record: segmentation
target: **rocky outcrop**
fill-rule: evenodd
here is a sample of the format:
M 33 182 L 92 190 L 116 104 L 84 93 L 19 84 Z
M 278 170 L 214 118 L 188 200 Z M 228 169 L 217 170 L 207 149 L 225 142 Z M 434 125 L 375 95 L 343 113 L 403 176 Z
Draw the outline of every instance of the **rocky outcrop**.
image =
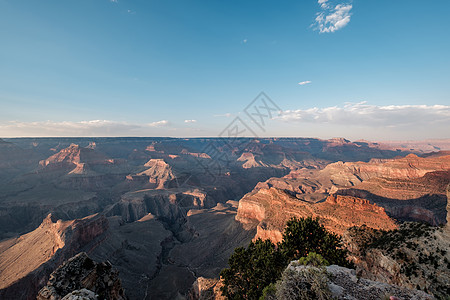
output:
M 15 294 L 17 298 L 26 298 L 33 297 L 36 293 L 38 289 L 47 279 L 52 269 L 58 265 L 64 260 L 78 252 L 84 246 L 103 233 L 108 229 L 108 221 L 104 216 L 94 215 L 82 219 L 67 221 L 56 220 L 49 214 L 37 229 L 16 239 L 7 240 L 0 242 L 0 298 L 5 299 L 11 299 Z
M 351 188 L 342 189 L 336 192 L 342 195 L 347 195 L 364 198 L 385 208 L 388 214 L 400 220 L 407 221 L 422 221 L 436 226 L 445 223 L 446 214 L 445 209 L 447 204 L 446 187 L 450 181 L 450 171 L 436 171 L 427 173 L 422 177 L 407 179 L 374 178 L 367 180 L 356 186 Z
M 191 152 L 186 149 L 183 149 L 181 152 L 181 154 L 186 155 L 190 155 L 194 157 L 199 158 L 211 159 L 211 158 L 208 154 L 204 153 Z
M 0 253 L 0 289 L 6 288 L 17 280 L 25 276 L 36 269 L 41 265 L 51 259 L 57 250 L 65 247 L 65 240 L 64 233 L 68 226 L 73 225 L 73 221 L 64 222 L 60 221 L 54 222 L 49 214 L 37 229 L 16 239 L 0 242 L 5 249 Z
M 446 219 L 442 209 L 446 204 L 445 188 L 450 180 L 450 156 L 432 156 L 421 158 L 414 155 L 409 155 L 405 158 L 393 159 L 374 159 L 367 163 L 363 162 L 339 162 L 330 164 L 321 170 L 317 169 L 306 169 L 294 170 L 282 178 L 272 178 L 257 185 L 251 195 L 255 194 L 259 190 L 267 190 L 275 188 L 304 202 L 313 203 L 330 202 L 325 200 L 331 195 L 367 199 L 366 205 L 371 203 L 383 208 L 388 215 L 399 220 L 406 220 L 424 221 L 434 225 L 441 224 Z M 264 207 L 253 202 L 244 203 L 241 210 L 243 218 L 250 213 L 260 214 Z M 296 208 L 287 206 L 288 211 Z M 255 219 L 262 220 L 260 216 Z
M 99 153 L 93 149 L 80 147 L 80 145 L 72 144 L 66 148 L 61 150 L 57 153 L 44 160 L 39 163 L 41 167 L 55 168 L 67 166 L 68 167 L 76 167 L 72 170 L 74 173 L 77 167 L 81 171 L 84 163 L 100 164 L 113 163 L 104 156 Z
M 429 226 L 424 223 L 403 223 L 398 230 L 385 232 L 365 227 L 351 228 L 343 236 L 346 248 L 350 250 L 350 259 L 355 263 L 357 275 L 369 279 L 409 288 L 417 288 L 432 293 L 438 298 L 444 299 L 450 290 L 450 255 L 448 248 L 450 240 L 443 228 Z
M 98 295 L 91 291 L 83 288 L 84 289 L 78 290 L 76 290 L 68 294 L 61 299 L 63 300 L 96 300 L 98 299 Z
M 171 222 L 175 222 L 180 219 L 184 219 L 185 212 L 190 208 L 200 208 L 211 205 L 205 193 L 197 189 L 174 189 L 160 190 L 147 189 L 128 193 L 122 196 L 121 201 L 111 208 L 110 214 L 119 215 L 127 222 L 133 222 L 138 220 L 150 213 L 159 218 Z
M 214 279 L 199 277 L 194 283 L 188 295 L 188 300 L 226 300 L 226 297 L 222 296 L 220 289 L 223 284 L 219 279 Z
M 281 190 L 274 188 L 267 189 L 259 189 L 244 196 L 239 202 L 238 213 L 236 219 L 248 228 L 257 227 L 257 234 L 255 238 L 268 238 L 275 242 L 281 241 L 281 234 L 287 221 L 293 217 L 319 217 L 322 224 L 328 229 L 336 233 L 341 234 L 347 229 L 355 225 L 360 226 L 364 224 L 374 228 L 379 228 L 387 230 L 397 228 L 396 223 L 386 214 L 384 209 L 366 200 L 354 197 L 342 196 L 329 196 L 324 202 L 312 203 L 300 200 Z
M 358 299 L 377 300 L 392 297 L 396 297 L 393 299 L 410 300 L 417 300 L 434 299 L 434 297 L 422 291 L 404 288 L 398 286 L 360 278 L 357 277 L 355 270 L 350 269 L 334 265 L 328 266 L 322 270 L 316 267 L 299 265 L 295 260 L 287 267 L 283 278 L 283 282 L 277 284 L 277 288 L 287 290 L 291 288 L 293 293 L 295 293 L 293 288 L 302 285 L 298 281 L 303 281 L 309 284 L 310 287 L 316 283 L 311 280 L 321 280 L 317 278 L 324 270 L 328 275 L 328 279 L 323 278 L 328 282 L 321 288 L 328 289 L 329 296 L 324 299 Z M 307 284 L 302 288 L 309 289 Z M 321 291 L 324 295 L 327 291 Z
M 151 159 L 144 165 L 147 169 L 135 175 L 128 175 L 127 179 L 131 181 L 138 181 L 147 182 L 150 184 L 150 188 L 160 189 L 167 188 L 171 181 L 175 179 L 176 177 L 173 171 L 171 166 L 162 159 Z
M 446 220 L 447 222 L 445 226 L 445 229 L 448 235 L 450 236 L 450 182 L 447 187 L 447 200 L 446 213 L 447 211 Z
M 46 159 L 39 162 L 39 167 L 38 172 L 42 173 L 55 172 L 62 172 L 68 175 L 97 176 L 103 174 L 114 174 L 126 172 L 127 168 L 123 166 L 124 161 L 119 159 L 111 159 L 96 150 L 96 147 L 92 147 L 92 144 L 86 148 L 72 143 L 69 147 L 63 149 Z
M 408 179 L 421 177 L 425 175 L 426 173 L 434 171 L 446 171 L 450 169 L 450 156 L 434 157 L 433 156 L 425 158 L 419 157 L 414 154 L 410 154 L 403 158 L 393 159 L 372 159 L 369 163 L 355 162 L 349 162 L 345 163 L 339 162 L 329 165 L 325 168 L 330 170 L 335 169 L 339 172 L 348 171 L 364 180 L 377 177 L 395 178 L 402 179 L 406 178 Z
M 237 161 L 242 162 L 243 162 L 242 167 L 246 169 L 248 168 L 261 167 L 267 167 L 269 166 L 259 160 L 257 161 L 253 153 L 245 152 L 237 159 Z
M 91 291 L 98 295 L 100 299 L 114 299 L 121 300 L 126 298 L 117 272 L 108 261 L 100 263 L 98 263 L 89 258 L 86 253 L 82 252 L 68 260 L 61 265 L 51 274 L 46 286 L 41 289 L 37 296 L 37 300 L 53 300 L 73 298 L 77 294 L 76 290 L 86 289 L 85 293 L 92 295 L 88 292 Z

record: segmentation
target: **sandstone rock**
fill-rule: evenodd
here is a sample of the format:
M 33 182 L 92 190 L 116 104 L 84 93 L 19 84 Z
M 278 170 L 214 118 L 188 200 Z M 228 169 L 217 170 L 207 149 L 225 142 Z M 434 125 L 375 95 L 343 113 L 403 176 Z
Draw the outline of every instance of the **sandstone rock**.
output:
M 340 162 L 329 164 L 322 170 L 303 169 L 292 171 L 283 178 L 272 178 L 256 186 L 254 190 L 241 199 L 237 219 L 247 226 L 257 226 L 258 237 L 265 238 L 271 237 L 275 241 L 279 241 L 285 222 L 291 217 L 319 216 L 327 228 L 337 233 L 341 234 L 353 224 L 366 225 L 375 228 L 394 229 L 395 225 L 393 219 L 423 221 L 437 226 L 443 219 L 442 208 L 445 188 L 450 180 L 450 155 L 421 158 L 413 154 L 404 158 L 394 159 L 374 159 L 369 162 Z
M 71 256 L 88 243 L 106 231 L 109 225 L 106 218 L 98 215 L 94 215 L 81 219 L 66 221 L 57 220 L 50 214 L 45 218 L 40 226 L 33 231 L 18 238 L 0 242 L 0 298 L 5 299 L 9 299 L 14 296 L 18 298 L 26 298 L 35 297 L 36 293 L 39 289 L 47 280 L 48 276 L 54 268 L 64 260 Z
M 370 203 L 366 200 L 354 197 L 342 196 L 329 196 L 324 202 L 316 203 L 311 203 L 300 200 L 281 190 L 274 188 L 267 189 L 259 189 L 243 197 L 239 202 L 238 212 L 236 219 L 248 228 L 257 228 L 257 234 L 255 238 L 271 239 L 274 242 L 280 242 L 285 225 L 288 220 L 293 217 L 320 217 L 321 223 L 328 229 L 336 233 L 340 234 L 344 233 L 346 229 L 355 225 L 360 226 L 364 224 L 374 228 L 381 228 L 387 230 L 397 228 L 395 221 L 390 218 L 385 212 L 383 208 Z
M 199 277 L 194 283 L 192 288 L 188 296 L 188 300 L 224 300 L 227 298 L 222 295 L 220 289 L 223 283 L 218 279 L 212 279 L 201 277 Z
M 39 162 L 39 166 L 38 173 L 46 173 L 61 172 L 64 174 L 74 176 L 85 176 L 93 177 L 100 176 L 104 174 L 115 174 L 126 173 L 128 169 L 123 160 L 110 158 L 100 152 L 94 147 L 91 145 L 87 147 L 81 147 L 76 144 L 71 144 L 70 146 L 61 150 L 57 153 Z
M 208 154 L 204 153 L 189 152 L 187 149 L 183 149 L 181 152 L 181 154 L 188 155 L 190 155 L 194 157 L 200 158 L 211 159 L 211 158 Z M 174 156 L 177 157 L 179 156 Z
M 150 159 L 144 166 L 148 168 L 148 169 L 136 175 L 143 176 L 148 176 L 148 182 L 155 184 L 155 188 L 160 189 L 166 187 L 170 181 L 176 178 L 172 170 L 172 167 L 168 164 L 162 159 Z
M 245 152 L 237 159 L 237 161 L 242 162 L 243 162 L 242 167 L 246 169 L 250 168 L 259 167 L 267 167 L 269 166 L 259 160 L 256 159 L 253 153 Z
M 52 273 L 46 286 L 41 289 L 37 296 L 37 300 L 42 300 L 75 299 L 80 294 L 88 294 L 83 297 L 93 297 L 92 292 L 99 295 L 100 299 L 117 299 L 119 300 L 126 299 L 117 271 L 113 269 L 109 262 L 98 263 L 89 258 L 86 253 L 81 252 L 64 263 Z M 75 292 L 75 290 L 86 289 L 90 291 Z
M 46 159 L 39 162 L 41 167 L 49 167 L 51 166 L 55 168 L 59 166 L 69 166 L 71 165 L 78 166 L 83 163 L 104 164 L 108 162 L 107 158 L 91 148 L 85 148 L 78 146 L 80 145 L 72 144 L 69 147 L 61 150 L 57 153 Z

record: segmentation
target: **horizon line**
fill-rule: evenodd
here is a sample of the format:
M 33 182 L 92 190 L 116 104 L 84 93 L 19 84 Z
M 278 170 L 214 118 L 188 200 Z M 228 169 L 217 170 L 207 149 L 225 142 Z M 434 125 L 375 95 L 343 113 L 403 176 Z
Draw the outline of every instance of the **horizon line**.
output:
M 345 137 L 339 136 L 329 138 L 325 138 L 305 136 L 275 136 L 261 137 L 257 136 L 239 137 L 230 137 L 208 136 L 200 136 L 192 137 L 186 136 L 182 137 L 160 136 L 17 136 L 15 137 L 0 137 L 1 140 L 8 139 L 59 139 L 80 138 L 84 139 L 105 138 L 146 138 L 169 139 L 314 139 L 323 140 L 340 139 L 344 139 L 353 142 L 363 141 L 372 142 L 414 142 L 437 141 L 442 141 L 446 140 L 450 141 L 450 137 L 446 138 L 436 138 L 414 139 L 397 139 L 383 140 L 371 140 L 362 138 L 353 140 Z

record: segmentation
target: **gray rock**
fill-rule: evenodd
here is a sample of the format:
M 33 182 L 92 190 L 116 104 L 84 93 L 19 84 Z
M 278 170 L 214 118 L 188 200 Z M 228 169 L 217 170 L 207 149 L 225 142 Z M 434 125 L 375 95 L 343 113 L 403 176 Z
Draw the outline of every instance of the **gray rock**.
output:
M 102 299 L 113 299 L 122 300 L 126 299 L 117 271 L 113 268 L 109 262 L 98 263 L 89 258 L 86 253 L 81 252 L 64 263 L 51 274 L 47 285 L 40 290 L 37 296 L 37 300 L 84 299 L 97 299 L 87 292 L 92 292 L 94 296 L 98 295 Z M 92 297 L 90 298 L 81 298 L 83 297 Z
M 428 300 L 435 299 L 434 297 L 422 291 L 409 289 L 385 283 L 365 279 L 357 277 L 355 270 L 335 265 L 325 267 L 329 277 L 328 282 L 328 287 L 333 299 L 354 299 L 377 300 L 387 298 L 393 296 L 400 300 Z M 296 272 L 301 273 L 308 269 L 320 269 L 315 267 L 299 265 L 298 262 L 294 261 L 286 268 Z
M 76 290 L 68 294 L 61 299 L 62 300 L 96 300 L 98 299 L 97 295 L 93 292 L 87 289 L 84 288 L 80 290 Z

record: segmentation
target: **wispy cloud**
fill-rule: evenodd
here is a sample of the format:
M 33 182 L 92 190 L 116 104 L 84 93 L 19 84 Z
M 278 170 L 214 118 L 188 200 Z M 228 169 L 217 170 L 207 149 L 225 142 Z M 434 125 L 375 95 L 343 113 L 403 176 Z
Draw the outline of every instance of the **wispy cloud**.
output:
M 327 2 L 329 1 L 327 0 L 318 0 L 318 4 L 323 8 L 326 8 L 328 6 Z
M 193 119 L 189 120 L 184 120 L 184 123 L 195 123 L 198 121 L 196 120 Z
M 169 125 L 169 121 L 167 120 L 160 120 L 162 121 L 151 122 L 153 123 L 148 123 L 147 126 L 152 127 L 160 127 Z
M 229 118 L 233 116 L 234 115 L 230 113 L 226 113 L 224 114 L 217 114 L 213 116 L 216 117 L 224 117 Z
M 118 3 L 118 0 L 110 0 L 110 2 L 117 3 Z
M 308 81 L 304 81 L 297 83 L 300 85 L 306 85 L 312 83 L 311 81 L 307 80 Z
M 358 103 L 348 103 L 342 107 L 336 106 L 320 108 L 315 107 L 303 110 L 287 110 L 278 118 L 287 122 L 298 122 L 321 123 L 349 125 L 374 126 L 386 127 L 384 126 L 395 127 L 410 126 L 414 128 L 418 126 L 424 126 L 436 124 L 450 128 L 450 106 L 442 105 L 390 105 L 384 106 L 370 105 L 365 102 Z
M 171 128 L 169 120 L 163 120 L 145 124 L 141 124 L 115 121 L 105 120 L 92 120 L 88 121 L 78 121 L 80 122 L 66 121 L 59 122 L 51 121 L 29 122 L 10 121 L 0 122 L 0 136 L 6 137 L 23 136 L 118 136 L 149 135 L 158 135 L 163 130 L 168 130 Z
M 347 3 L 340 3 L 335 5 L 328 0 L 318 0 L 321 10 L 317 15 L 314 23 L 312 26 L 315 30 L 319 30 L 320 33 L 327 33 L 334 32 L 346 26 L 350 21 L 352 13 L 351 14 L 352 5 Z
M 52 121 L 30 122 L 22 122 L 16 121 L 0 122 L 0 135 L 3 136 L 99 136 L 122 135 L 129 135 L 135 131 L 140 129 L 143 126 L 136 124 L 132 124 L 125 122 L 120 122 L 105 120 L 92 120 L 88 121 L 71 122 L 69 121 L 57 122 Z

